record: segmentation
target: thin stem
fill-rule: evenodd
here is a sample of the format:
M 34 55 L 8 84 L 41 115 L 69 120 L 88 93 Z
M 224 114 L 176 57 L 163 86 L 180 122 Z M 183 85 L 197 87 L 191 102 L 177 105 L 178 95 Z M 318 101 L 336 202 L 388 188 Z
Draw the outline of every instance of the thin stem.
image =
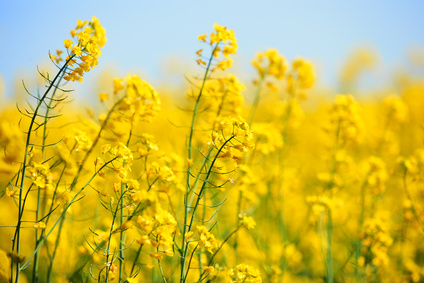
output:
M 187 231 L 191 231 L 191 230 L 194 220 L 195 215 L 201 199 L 202 199 L 203 195 L 211 173 L 215 163 L 218 158 L 218 157 L 222 150 L 235 136 L 232 136 L 222 144 L 211 163 L 211 164 L 208 170 L 202 186 L 199 192 L 194 206 L 193 209 Z M 183 250 L 182 256 L 184 264 L 183 264 L 185 267 L 185 260 L 187 256 L 188 250 L 188 245 L 182 246 L 182 252 Z M 185 278 L 184 277 L 181 281 L 181 282 L 185 282 Z M 184 237 L 183 235 L 183 239 L 185 240 Z M 186 227 L 186 223 L 185 221 L 185 225 Z M 186 207 L 188 207 L 187 204 Z
M 208 266 L 211 266 L 215 257 L 222 248 L 227 241 L 235 234 L 236 234 L 241 227 L 244 227 L 241 225 L 239 226 L 229 234 L 217 249 L 213 254 L 210 259 L 208 263 Z M 200 279 L 205 275 L 206 271 L 205 269 L 201 275 L 199 279 L 200 282 Z
M 327 278 L 326 282 L 329 283 L 333 283 L 333 266 L 332 247 L 332 236 L 333 226 L 331 209 L 328 209 L 328 217 L 327 236 L 327 260 L 326 258 L 327 264 Z
M 52 282 L 53 266 L 55 257 L 59 246 L 61 233 L 63 229 L 62 229 L 66 218 L 66 214 L 61 220 L 59 227 L 58 233 L 55 244 L 54 250 L 51 258 L 49 267 L 48 272 L 47 282 Z
M 213 55 L 218 45 L 218 42 L 214 47 L 208 62 L 199 93 L 198 97 L 197 97 L 193 112 L 192 119 L 188 141 L 188 159 L 191 160 L 192 158 L 192 143 L 195 124 L 197 114 L 200 100 L 202 96 L 203 90 L 207 80 L 212 62 L 214 56 Z M 188 201 L 188 197 L 190 193 L 190 185 L 191 167 L 188 167 L 187 172 L 187 177 L 186 192 L 184 196 L 184 202 L 185 206 L 184 213 L 184 222 L 183 231 L 182 236 L 183 234 L 182 241 L 181 250 L 184 251 L 186 247 L 184 246 L 186 245 L 184 237 L 187 231 L 187 225 L 189 210 Z M 180 282 L 184 282 L 186 258 L 186 256 L 184 253 L 181 258 Z
M 110 249 L 111 240 L 115 230 L 113 228 L 117 217 L 118 211 L 119 210 L 120 211 L 121 210 L 123 205 L 121 202 L 123 202 L 124 193 L 121 193 L 120 197 L 117 204 L 115 211 L 114 211 L 111 225 L 109 233 L 109 236 L 107 246 L 105 250 L 106 254 L 106 263 L 109 263 Z M 111 264 L 106 267 L 106 277 L 105 282 L 108 282 L 109 271 L 112 264 L 112 260 L 111 263 Z M 120 224 L 121 225 L 120 227 L 122 231 L 122 224 Z M 120 250 L 121 248 L 121 242 L 120 244 Z M 120 205 L 121 203 L 121 207 Z
M 132 277 L 136 264 L 142 250 L 143 246 L 143 244 L 140 244 L 140 245 L 139 249 L 138 249 L 135 257 L 133 263 L 130 274 L 131 274 Z
M 184 281 L 186 281 L 188 274 L 190 270 L 190 267 L 192 260 L 194 254 L 199 245 L 197 244 L 193 250 L 191 254 L 187 268 L 186 275 L 185 273 Z
M 18 222 L 16 228 L 16 238 L 13 239 L 12 246 L 12 250 L 14 251 L 16 245 L 16 252 L 18 256 L 20 252 L 21 228 L 21 219 L 23 212 L 24 207 L 22 200 L 26 173 L 28 153 L 29 151 L 31 136 L 35 122 L 35 120 L 38 116 L 38 112 L 45 99 L 59 77 L 66 69 L 69 63 L 76 55 L 72 55 L 65 63 L 60 69 L 39 101 L 35 109 L 27 132 L 27 136 L 24 154 L 24 159 L 22 164 L 22 168 L 21 181 L 19 189 L 19 197 L 18 204 L 19 202 L 18 218 Z M 16 262 L 16 271 L 15 282 L 18 283 L 20 278 L 21 266 L 18 259 Z M 15 260 L 11 259 L 11 265 L 13 266 Z M 11 275 L 11 281 L 12 283 L 13 272 Z
M 100 171 L 116 159 L 118 158 L 114 156 L 114 158 L 108 161 L 98 169 L 82 188 L 77 192 L 71 200 L 64 208 L 61 215 L 59 217 L 56 221 L 53 226 L 46 235 L 46 236 L 42 238 L 33 252 L 28 258 L 22 266 L 19 271 L 20 273 L 27 265 L 28 267 L 29 263 L 47 239 L 48 237 L 59 223 L 64 216 L 65 218 L 65 215 L 69 208 L 77 199 L 82 192 L 89 186 L 93 179 L 97 176 Z
M 50 110 L 53 103 L 56 92 L 65 74 L 65 72 L 63 72 L 57 83 L 55 88 L 49 101 L 49 103 L 46 109 L 46 111 L 44 119 L 43 136 L 42 145 L 42 159 L 44 162 L 45 158 L 45 152 L 47 135 L 47 124 Z M 32 281 L 33 283 L 37 283 L 38 281 L 38 268 L 39 254 L 38 251 L 34 257 L 34 261 Z M 39 220 L 40 207 L 41 197 L 41 190 L 37 188 L 37 199 L 36 218 L 36 222 L 40 221 Z M 38 230 L 36 230 L 35 233 L 35 246 L 37 246 L 39 239 Z M 52 262 L 51 265 L 52 267 Z M 49 274 L 50 276 L 50 271 Z

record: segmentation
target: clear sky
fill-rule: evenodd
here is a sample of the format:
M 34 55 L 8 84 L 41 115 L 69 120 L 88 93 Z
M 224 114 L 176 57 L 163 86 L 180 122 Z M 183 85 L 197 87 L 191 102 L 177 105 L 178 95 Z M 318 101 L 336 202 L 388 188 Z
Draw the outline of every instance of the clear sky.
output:
M 115 66 L 118 75 L 124 76 L 128 72 L 141 70 L 153 80 L 160 81 L 166 61 L 172 56 L 177 56 L 192 69 L 194 65 L 195 51 L 202 47 L 197 40 L 197 35 L 212 31 L 212 26 L 214 22 L 227 26 L 235 31 L 239 46 L 238 55 L 239 69 L 249 73 L 251 60 L 256 53 L 270 47 L 276 48 L 290 60 L 300 55 L 316 63 L 320 71 L 318 79 L 324 84 L 330 85 L 336 81 L 341 63 L 354 48 L 360 46 L 368 46 L 380 52 L 380 61 L 391 68 L 406 59 L 407 51 L 413 46 L 424 46 L 424 0 L 395 0 L 387 1 L 357 0 L 353 1 L 335 0 L 309 1 L 305 0 L 277 1 L 222 0 L 206 1 L 195 0 L 179 1 L 76 1 L 20 1 L 0 0 L 0 74 L 4 79 L 7 91 L 11 91 L 11 82 L 26 71 L 35 70 L 36 66 L 47 61 L 48 51 L 63 47 L 62 41 L 69 37 L 69 31 L 75 27 L 77 19 L 90 19 L 94 14 L 106 29 L 108 41 L 103 50 L 103 54 L 99 61 L 98 71 L 105 67 Z

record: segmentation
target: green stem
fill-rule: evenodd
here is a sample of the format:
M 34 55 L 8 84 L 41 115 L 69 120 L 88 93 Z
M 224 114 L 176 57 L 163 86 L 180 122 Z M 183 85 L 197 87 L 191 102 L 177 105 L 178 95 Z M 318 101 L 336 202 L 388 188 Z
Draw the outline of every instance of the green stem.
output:
M 53 92 L 48 105 L 46 109 L 46 111 L 44 119 L 43 136 L 42 145 L 42 159 L 44 162 L 45 158 L 45 148 L 47 136 L 47 124 L 50 110 L 52 106 L 56 92 L 65 73 L 63 72 L 56 85 Z M 37 283 L 38 281 L 38 268 L 39 254 L 38 251 L 34 257 L 34 263 L 32 281 L 33 283 Z M 37 199 L 36 218 L 36 222 L 40 221 L 39 220 L 41 196 L 41 191 L 42 190 L 38 189 Z M 37 246 L 39 239 L 38 230 L 36 230 L 35 233 L 35 246 Z
M 46 235 L 46 236 L 42 238 L 33 252 L 28 258 L 22 266 L 19 271 L 20 272 L 29 265 L 30 262 L 35 255 L 39 250 L 44 243 L 52 232 L 54 230 L 61 220 L 61 219 L 65 217 L 65 215 L 69 208 L 76 200 L 79 196 L 85 189 L 85 188 L 89 186 L 93 179 L 97 176 L 100 171 L 116 159 L 118 157 L 114 157 L 99 168 L 87 182 L 74 196 L 71 200 L 64 208 L 61 214 L 54 224 L 53 226 Z
M 358 222 L 358 237 L 356 246 L 355 259 L 355 280 L 359 280 L 360 276 L 359 277 L 360 270 L 359 272 L 358 260 L 359 258 L 362 254 L 362 242 L 360 238 L 359 237 L 362 232 L 363 222 L 364 222 L 365 208 L 365 191 L 367 183 L 366 181 L 368 177 L 369 174 L 367 174 L 363 183 L 361 187 L 360 204 L 361 209 L 360 214 L 360 216 Z
M 328 212 L 328 217 L 327 236 L 327 257 L 326 262 L 327 260 L 327 278 L 326 282 L 329 283 L 333 283 L 333 265 L 332 246 L 332 236 L 333 226 L 331 209 L 329 207 Z
M 199 104 L 203 91 L 205 85 L 208 77 L 212 61 L 214 57 L 213 55 L 218 45 L 218 42 L 213 49 L 212 53 L 209 59 L 203 79 L 202 83 L 193 111 L 192 120 L 188 142 L 188 159 L 191 160 L 192 158 L 192 143 L 195 124 Z M 182 236 L 183 234 L 182 241 L 181 250 L 184 251 L 186 247 L 184 246 L 186 245 L 184 237 L 187 231 L 187 225 L 189 210 L 188 197 L 190 193 L 190 187 L 191 165 L 187 170 L 187 177 L 186 192 L 184 196 L 184 220 L 183 231 Z M 185 282 L 185 273 L 186 255 L 182 253 L 181 261 L 180 282 Z
M 47 282 L 52 282 L 53 267 L 54 261 L 59 245 L 60 241 L 60 237 L 63 229 L 62 229 L 66 218 L 66 214 L 61 220 L 61 221 L 59 225 L 58 235 L 57 236 L 53 253 L 51 258 L 49 267 L 48 272 Z
M 238 227 L 240 224 L 240 218 L 239 216 L 241 212 L 242 203 L 243 195 L 243 191 L 241 190 L 240 189 L 239 193 L 237 205 L 236 224 Z M 233 248 L 234 246 L 235 260 L 235 265 L 233 266 L 237 266 L 238 264 L 239 259 L 238 248 L 238 235 L 236 234 L 234 238 L 234 243 Z
M 66 69 L 69 63 L 73 59 L 75 55 L 70 57 L 60 69 L 39 101 L 35 109 L 27 132 L 27 136 L 24 154 L 24 159 L 22 164 L 22 168 L 21 181 L 19 189 L 19 199 L 18 222 L 16 228 L 15 236 L 13 239 L 12 246 L 12 250 L 15 251 L 15 244 L 18 257 L 20 252 L 21 224 L 21 220 L 24 208 L 22 200 L 26 171 L 27 165 L 27 161 L 31 138 L 31 133 L 32 133 L 36 118 L 38 117 L 38 112 L 45 99 L 59 77 Z M 20 278 L 21 266 L 18 259 L 15 264 L 16 264 L 16 271 L 15 282 L 18 283 Z M 12 258 L 11 265 L 13 266 L 14 262 Z M 11 275 L 11 283 L 12 281 L 13 273 Z M 12 272 L 14 268 L 12 267 Z
M 265 80 L 265 74 L 266 74 L 269 67 L 267 67 L 264 72 L 260 75 L 260 80 L 259 78 L 258 86 L 255 93 L 255 98 L 252 107 L 249 119 L 249 127 L 252 128 L 253 123 L 255 114 L 259 103 L 260 97 L 260 92 L 261 94 L 263 84 Z M 242 202 L 243 197 L 243 193 L 240 189 L 239 193 L 237 205 L 236 222 L 238 227 L 240 225 L 239 220 L 239 216 L 241 212 Z M 238 237 L 236 233 L 234 240 L 234 244 L 235 262 L 235 266 L 237 266 L 238 262 Z M 252 156 L 251 160 L 253 161 L 253 153 Z
M 140 255 L 141 251 L 143 247 L 143 245 L 142 243 L 137 251 L 136 255 L 134 259 L 130 274 L 131 274 L 132 277 L 133 275 L 133 273 L 138 259 Z
M 228 235 L 217 249 L 213 254 L 210 259 L 208 263 L 208 266 L 211 266 L 215 257 L 222 248 L 224 245 L 234 234 L 237 235 L 236 232 L 237 234 L 238 230 L 243 226 L 239 226 Z M 207 270 L 203 271 L 198 281 L 199 282 L 201 282 L 206 272 L 206 271 Z
M 328 207 L 328 212 L 327 235 L 327 246 L 326 259 L 327 269 L 326 283 L 333 283 L 334 278 L 333 269 L 333 262 L 332 243 L 332 239 L 333 227 L 331 207 Z M 337 125 L 335 145 L 333 150 L 332 159 L 332 165 L 330 182 L 328 184 L 328 189 L 330 193 L 330 201 L 332 201 L 334 192 L 333 192 L 335 180 L 335 175 L 337 171 L 337 163 L 336 158 L 337 152 L 339 148 L 339 140 L 341 128 L 341 121 L 339 120 Z
M 115 211 L 114 211 L 111 225 L 109 235 L 108 241 L 105 252 L 106 252 L 106 263 L 109 263 L 110 249 L 110 247 L 112 236 L 116 230 L 113 229 L 118 213 L 119 210 L 120 212 L 123 206 L 123 200 L 125 192 L 121 192 L 121 194 L 116 207 Z M 106 277 L 105 282 L 108 282 L 109 272 L 110 268 L 112 264 L 112 259 L 109 264 L 106 268 Z M 122 224 L 121 223 L 119 228 L 121 229 L 120 233 L 122 231 Z M 120 243 L 120 251 L 121 249 L 121 244 L 123 243 Z M 121 219 L 121 217 L 118 218 Z M 121 281 L 122 280 L 118 281 L 121 282 Z
M 121 192 L 122 202 L 120 207 L 120 211 L 119 224 L 121 228 L 120 233 L 119 252 L 120 255 L 119 260 L 119 282 L 123 281 L 122 280 L 124 263 L 125 254 L 124 253 L 124 247 L 125 237 L 123 229 L 124 217 L 124 202 L 123 204 L 124 199 L 123 198 L 125 193 L 123 184 L 121 184 Z M 125 164 L 124 162 L 124 166 L 125 168 Z
M 420 229 L 420 233 L 424 233 L 424 230 L 422 225 L 421 220 L 418 214 L 414 204 L 412 200 L 412 197 L 408 189 L 407 180 L 407 173 L 408 169 L 406 168 L 404 168 L 404 172 L 402 180 L 403 187 L 404 187 L 405 194 L 407 198 L 411 205 L 411 210 L 413 214 Z
M 218 157 L 222 150 L 235 136 L 232 136 L 222 144 L 215 156 L 208 170 L 202 186 L 199 192 L 194 206 L 193 209 L 187 231 L 191 231 L 192 226 L 194 221 L 194 219 L 199 203 L 202 198 L 211 173 L 215 163 L 218 158 Z M 188 250 L 188 244 L 182 246 L 182 256 L 184 264 L 183 265 L 185 268 L 185 260 L 187 256 Z M 182 278 L 180 282 L 185 282 L 185 278 Z M 184 237 L 183 235 L 183 238 L 185 241 Z M 186 277 L 184 275 L 184 274 L 182 276 Z M 188 207 L 187 204 L 186 207 Z
M 96 146 L 99 141 L 100 141 L 101 135 L 103 131 L 106 127 L 108 122 L 116 107 L 118 107 L 120 103 L 126 96 L 124 96 L 117 101 L 115 103 L 109 111 L 105 119 L 102 124 L 98 133 L 94 141 L 93 142 L 91 147 L 87 152 L 84 157 L 84 158 L 79 166 L 78 171 L 72 182 L 70 186 L 70 190 L 72 190 L 76 185 L 82 170 L 88 158 Z

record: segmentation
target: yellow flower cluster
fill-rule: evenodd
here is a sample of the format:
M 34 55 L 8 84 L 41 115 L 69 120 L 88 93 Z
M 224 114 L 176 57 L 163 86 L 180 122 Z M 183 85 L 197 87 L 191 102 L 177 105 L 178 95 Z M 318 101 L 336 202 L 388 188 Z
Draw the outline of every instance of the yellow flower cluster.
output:
M 215 32 L 212 32 L 209 36 L 209 45 L 213 48 L 211 60 L 214 58 L 218 58 L 220 54 L 224 55 L 225 59 L 219 61 L 216 65 L 212 70 L 219 69 L 224 70 L 232 66 L 232 60 L 230 57 L 231 54 L 236 54 L 238 45 L 237 46 L 237 41 L 233 30 L 227 30 L 227 26 L 222 26 L 214 23 Z M 202 48 L 195 53 L 200 57 L 196 60 L 199 65 L 208 65 L 202 58 Z M 204 42 L 208 42 L 208 34 L 205 34 L 198 36 L 198 40 Z M 223 46 L 219 45 L 223 42 Z
M 284 143 L 282 136 L 280 132 L 273 123 L 255 123 L 252 127 L 252 131 L 255 135 L 256 139 L 256 150 L 262 154 L 267 155 L 283 147 Z
M 396 86 L 399 95 L 330 96 L 317 88 L 310 89 L 316 80 L 311 62 L 299 58 L 289 64 L 275 48 L 265 51 L 254 59 L 256 85 L 244 85 L 235 75 L 224 72 L 210 73 L 223 56 L 225 61 L 235 52 L 236 42 L 232 30 L 216 25 L 214 32 L 200 37 L 212 50 L 203 76 L 194 78 L 188 88 L 190 102 L 165 91 L 161 99 L 153 87 L 135 75 L 114 79 L 109 89 L 99 89 L 99 104 L 86 113 L 79 107 L 71 113 L 56 106 L 61 101 L 59 87 L 55 97 L 48 92 L 44 99 L 35 96 L 40 105 L 32 120 L 18 119 L 4 104 L 0 116 L 0 197 L 0 213 L 1 239 L 12 248 L 8 257 L 0 249 L 0 282 L 29 281 L 35 274 L 41 282 L 82 281 L 92 276 L 102 281 L 155 282 L 159 280 L 171 282 L 320 282 L 324 279 L 329 282 L 422 282 L 424 278 L 424 193 L 424 153 L 422 123 L 424 119 L 424 83 L 409 77 Z M 95 45 L 101 46 L 102 29 L 91 23 L 79 21 L 68 50 L 77 69 L 96 53 Z M 316 97 L 303 106 L 301 101 L 307 91 Z M 58 72 L 56 79 L 69 70 L 67 63 Z M 253 101 L 243 99 L 244 92 L 256 95 Z M 62 50 L 50 57 L 58 64 Z M 25 266 L 33 270 L 21 272 L 19 280 L 13 280 Z M 180 105 L 186 110 L 175 109 L 175 104 Z M 34 237 L 40 246 L 34 249 Z M 22 112 L 29 117 L 32 111 Z M 389 206 L 390 214 L 384 212 Z
M 408 116 L 408 109 L 406 105 L 402 100 L 400 97 L 392 95 L 386 98 L 385 97 L 384 104 L 388 113 L 388 118 L 394 122 L 404 122 L 407 120 Z
M 292 97 L 298 94 L 302 99 L 305 95 L 304 91 L 312 87 L 315 81 L 314 67 L 312 63 L 302 58 L 295 59 L 291 64 L 291 68 L 287 73 L 288 65 L 286 58 L 275 49 L 269 49 L 262 53 L 258 53 L 252 63 L 252 64 L 259 74 L 259 79 L 254 81 L 257 86 L 260 82 L 264 83 L 272 90 L 277 91 L 279 82 L 286 80 L 286 92 Z
M 343 202 L 341 200 L 334 198 L 330 198 L 324 195 L 322 196 L 311 195 L 306 197 L 306 202 L 310 205 L 311 205 L 313 215 L 311 215 L 311 220 L 315 220 L 317 219 L 312 217 L 318 217 L 322 216 L 322 213 L 328 210 L 333 210 L 339 207 L 343 206 Z
M 363 247 L 362 252 L 364 256 L 358 259 L 360 265 L 368 264 L 372 264 L 374 266 L 385 266 L 389 264 L 388 248 L 392 245 L 393 241 L 390 235 L 386 221 L 383 217 L 374 217 L 376 218 L 367 219 L 364 223 L 363 231 L 360 237 L 362 239 L 362 243 Z
M 29 169 L 31 178 L 35 186 L 42 190 L 49 190 L 53 189 L 52 181 L 53 177 L 53 175 L 50 170 L 48 165 L 46 163 L 42 164 L 34 162 L 33 162 L 32 166 Z
M 383 193 L 385 190 L 385 183 L 389 177 L 387 171 L 384 161 L 380 158 L 372 156 L 367 160 L 365 167 L 367 172 L 366 181 L 367 189 L 370 190 L 371 194 L 375 195 Z
M 292 68 L 287 78 L 287 91 L 290 93 L 295 91 L 296 87 L 303 89 L 308 89 L 312 87 L 315 81 L 314 69 L 312 63 L 302 58 L 298 58 L 292 62 Z
M 152 151 L 158 151 L 158 146 L 156 143 L 154 136 L 146 133 L 144 133 L 140 136 L 140 140 L 137 144 L 137 151 L 141 158 L 147 155 Z
M 137 223 L 139 227 L 146 233 L 137 240 L 137 242 L 142 245 L 150 245 L 158 249 L 158 253 L 151 254 L 151 256 L 158 259 L 162 259 L 162 255 L 165 254 L 169 256 L 173 256 L 172 246 L 173 246 L 175 234 L 178 233 L 178 229 L 176 227 L 177 223 L 172 215 L 168 212 L 160 208 L 157 203 L 153 206 L 150 206 L 145 213 L 137 218 Z
M 46 224 L 44 222 L 40 221 L 41 222 L 37 222 L 34 226 L 34 229 L 38 230 L 42 230 L 46 228 Z
M 228 272 L 228 276 L 231 278 L 230 282 L 235 283 L 258 283 L 262 282 L 261 274 L 260 274 L 259 270 L 253 267 L 246 264 L 240 264 L 235 267 Z
M 74 135 L 72 136 L 67 136 L 65 137 L 65 141 L 66 141 L 73 138 L 75 142 L 75 151 L 78 152 L 83 151 L 81 152 L 88 151 L 92 146 L 92 142 L 90 138 L 90 137 L 87 136 L 85 132 L 81 131 L 82 130 L 75 129 L 74 131 Z
M 214 250 L 218 247 L 218 242 L 213 234 L 209 232 L 207 228 L 205 226 L 201 225 L 196 227 L 197 228 L 197 232 L 195 233 L 192 231 L 187 232 L 185 236 L 185 241 L 188 242 L 186 243 L 193 242 L 197 243 L 199 247 L 203 247 L 209 252 L 212 254 Z
M 253 135 L 251 130 L 249 129 L 249 125 L 240 117 L 236 118 L 232 118 L 228 117 L 215 122 L 214 130 L 211 135 L 211 145 L 221 152 L 220 153 L 219 158 L 224 158 L 233 159 L 239 165 L 242 161 L 242 156 L 236 155 L 234 149 L 242 153 L 248 152 L 254 148 L 254 144 L 252 140 Z
M 404 264 L 406 269 L 407 273 L 409 273 L 409 277 L 407 282 L 420 282 L 424 277 L 424 267 L 416 263 L 411 258 L 407 258 L 409 259 L 406 259 Z
M 296 270 L 297 267 L 301 266 L 303 257 L 302 253 L 297 249 L 295 244 L 291 243 L 290 244 L 286 244 L 284 247 L 283 253 L 288 265 L 295 270 Z
M 1 156 L 0 161 L 0 171 L 4 173 L 4 172 L 8 172 L 7 168 L 8 166 L 17 162 L 21 160 L 21 153 L 23 146 L 22 138 L 22 134 L 16 126 L 10 123 L 4 118 L 0 123 L 0 147 L 3 149 L 5 154 Z
M 329 107 L 329 111 L 331 116 L 331 122 L 332 132 L 336 134 L 337 139 L 336 143 L 340 146 L 345 146 L 351 143 L 356 143 L 360 141 L 363 125 L 362 118 L 361 118 L 358 105 L 352 96 L 348 95 L 337 95 L 335 102 L 332 106 Z
M 252 62 L 252 64 L 258 72 L 260 77 L 263 78 L 266 76 L 272 76 L 279 80 L 284 79 L 285 73 L 287 69 L 287 62 L 284 56 L 279 53 L 277 49 L 269 49 L 262 53 L 258 53 L 255 58 Z
M 158 180 L 165 183 L 169 183 L 173 184 L 177 181 L 176 180 L 175 176 L 171 168 L 166 165 L 162 165 L 155 161 L 148 166 L 146 171 L 147 177 L 150 181 L 151 183 L 156 181 Z M 160 185 L 164 186 L 164 183 Z
M 119 142 L 116 146 L 112 148 L 110 144 L 106 144 L 102 146 L 102 153 L 108 152 L 114 156 L 123 158 L 123 160 L 133 160 L 134 158 L 132 152 L 126 145 L 121 142 Z
M 341 82 L 349 86 L 355 83 L 361 74 L 366 70 L 370 69 L 376 65 L 377 61 L 377 55 L 372 50 L 364 49 L 357 49 L 351 56 L 346 63 L 341 73 Z
M 119 121 L 123 119 L 132 123 L 136 123 L 140 121 L 146 122 L 150 122 L 157 116 L 160 109 L 160 99 L 158 94 L 154 88 L 149 84 L 136 75 L 128 75 L 125 78 L 125 86 L 123 79 L 117 78 L 114 79 L 114 94 L 116 94 L 122 90 L 126 91 L 125 92 L 124 96 L 117 109 L 120 111 L 120 115 L 113 118 Z
M 212 121 L 216 116 L 235 115 L 239 115 L 242 109 L 244 100 L 242 93 L 245 89 L 245 87 L 238 79 L 235 75 L 227 74 L 225 77 L 208 80 L 205 84 L 202 94 L 201 108 L 204 108 L 211 117 Z M 188 92 L 186 97 L 192 100 L 196 100 L 198 98 L 192 92 Z
M 84 21 L 78 20 L 77 27 L 73 30 L 71 30 L 71 35 L 73 40 L 68 39 L 64 40 L 64 45 L 68 52 L 68 56 L 65 60 L 70 67 L 75 67 L 72 69 L 68 70 L 67 74 L 63 79 L 70 81 L 77 81 L 82 82 L 84 73 L 89 71 L 98 64 L 98 59 L 101 55 L 101 49 L 107 41 L 105 30 L 97 18 L 93 16 L 91 21 Z M 57 59 L 54 56 L 50 55 L 51 60 L 55 60 L 58 64 L 61 61 Z M 62 52 L 57 50 L 57 55 L 60 56 Z
M 244 215 L 241 215 L 241 225 L 242 225 L 248 229 L 251 230 L 249 229 L 254 229 L 256 225 L 256 223 L 252 217 Z

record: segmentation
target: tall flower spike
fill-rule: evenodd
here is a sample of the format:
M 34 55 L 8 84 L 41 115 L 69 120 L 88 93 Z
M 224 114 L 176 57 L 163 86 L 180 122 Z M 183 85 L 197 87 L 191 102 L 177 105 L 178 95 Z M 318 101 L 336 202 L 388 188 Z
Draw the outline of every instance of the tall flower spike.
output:
M 270 76 L 274 76 L 278 80 L 283 80 L 284 76 L 287 69 L 287 65 L 285 57 L 280 54 L 277 49 L 269 49 L 263 53 L 258 53 L 255 58 L 252 62 L 252 65 L 258 70 L 260 77 Z
M 97 18 L 93 16 L 92 21 L 84 21 L 78 20 L 76 28 L 70 32 L 72 40 L 68 39 L 64 40 L 64 45 L 68 53 L 66 60 L 71 67 L 75 65 L 74 69 L 70 69 L 64 79 L 70 81 L 77 81 L 82 82 L 84 73 L 89 71 L 98 64 L 98 59 L 101 55 L 101 47 L 103 47 L 107 40 L 105 30 Z M 51 57 L 54 60 L 58 63 L 59 61 Z M 57 52 L 59 57 L 61 55 Z
M 227 30 L 227 26 L 222 26 L 214 23 L 214 30 L 216 31 L 209 34 L 203 34 L 198 36 L 198 40 L 209 44 L 213 48 L 212 53 L 213 58 L 219 58 L 221 53 L 224 57 L 224 59 L 220 60 L 215 66 L 212 70 L 220 69 L 224 70 L 232 66 L 232 60 L 230 57 L 231 54 L 236 54 L 238 45 L 237 46 L 237 41 L 233 30 Z M 202 58 L 202 48 L 195 53 L 200 57 L 196 60 L 199 65 L 206 65 L 206 62 Z

